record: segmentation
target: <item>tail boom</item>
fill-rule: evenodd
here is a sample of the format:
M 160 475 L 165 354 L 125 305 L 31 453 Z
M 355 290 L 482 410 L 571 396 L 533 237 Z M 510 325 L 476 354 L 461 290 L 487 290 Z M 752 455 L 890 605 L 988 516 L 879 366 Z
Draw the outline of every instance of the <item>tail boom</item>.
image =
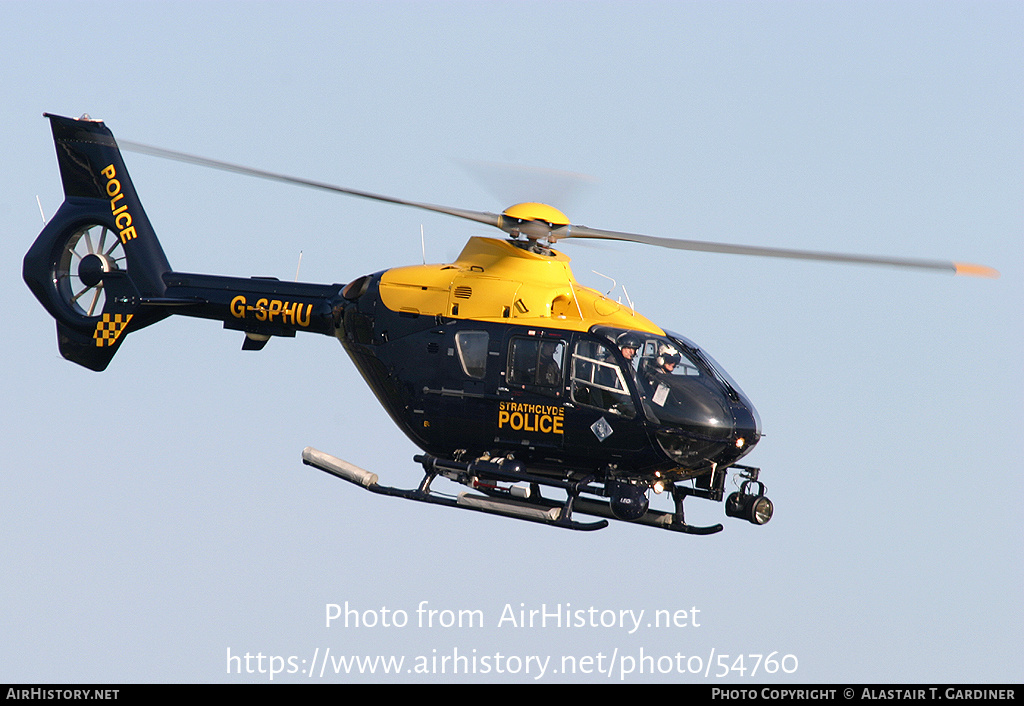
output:
M 111 131 L 101 121 L 45 115 L 50 120 L 65 199 L 53 218 L 47 223 L 23 259 L 23 278 L 30 289 L 56 321 L 59 350 L 64 357 L 97 372 L 105 369 L 127 335 L 173 314 L 178 314 L 222 321 L 225 328 L 246 332 L 245 348 L 258 349 L 272 336 L 294 336 L 298 330 L 333 335 L 342 286 L 283 282 L 270 278 L 236 278 L 173 272 L 141 203 Z

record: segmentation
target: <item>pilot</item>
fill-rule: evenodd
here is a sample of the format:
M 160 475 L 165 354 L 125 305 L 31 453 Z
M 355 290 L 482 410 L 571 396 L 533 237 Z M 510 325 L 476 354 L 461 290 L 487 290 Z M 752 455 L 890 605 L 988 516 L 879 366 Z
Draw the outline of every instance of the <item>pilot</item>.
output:
M 655 360 L 658 372 L 668 374 L 672 374 L 681 357 L 678 351 L 667 345 L 663 345 L 659 347 L 659 353 Z
M 632 362 L 637 352 L 641 346 L 640 338 L 634 332 L 626 332 L 618 336 L 616 342 L 624 358 L 628 361 Z
M 642 378 L 652 401 L 660 406 L 664 405 L 669 395 L 671 385 L 667 384 L 666 376 L 672 376 L 675 369 L 681 359 L 679 352 L 671 346 L 663 344 L 658 347 L 657 355 L 652 359 L 644 359 L 642 369 Z

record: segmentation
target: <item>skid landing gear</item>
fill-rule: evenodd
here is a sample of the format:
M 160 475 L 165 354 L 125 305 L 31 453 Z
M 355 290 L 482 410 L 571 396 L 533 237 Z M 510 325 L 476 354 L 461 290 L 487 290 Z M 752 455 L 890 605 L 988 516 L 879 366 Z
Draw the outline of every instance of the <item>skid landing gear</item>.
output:
M 428 503 L 498 515 L 580 531 L 591 531 L 605 528 L 609 523 L 605 520 L 594 522 L 578 522 L 571 517 L 579 490 L 571 483 L 558 483 L 567 493 L 566 502 L 560 503 L 539 497 L 539 491 L 532 499 L 517 498 L 512 491 L 493 486 L 470 482 L 468 476 L 475 465 L 441 460 L 431 456 L 417 456 L 413 458 L 424 466 L 425 474 L 417 489 L 404 489 L 380 485 L 377 475 L 307 446 L 302 453 L 304 463 L 361 486 L 374 493 Z M 452 478 L 482 490 L 487 496 L 463 491 L 455 498 L 433 492 L 430 487 L 433 480 L 440 474 L 449 477 L 453 474 L 467 474 L 466 479 Z M 486 478 L 496 481 L 526 482 L 534 486 L 554 484 L 550 479 L 535 478 L 527 474 L 488 468 Z
M 591 478 L 573 481 L 532 474 L 519 463 L 506 459 L 481 459 L 469 462 L 442 459 L 429 455 L 419 455 L 413 458 L 424 468 L 424 475 L 416 489 L 405 489 L 381 485 L 377 475 L 308 446 L 302 453 L 303 462 L 377 494 L 491 514 L 580 531 L 591 531 L 606 528 L 611 519 L 694 535 L 708 535 L 722 531 L 723 525 L 697 526 L 686 524 L 682 502 L 690 495 L 722 501 L 726 469 L 714 471 L 703 487 L 670 486 L 675 508 L 673 513 L 649 509 L 644 491 L 624 491 L 623 483 L 611 482 L 598 483 Z M 433 491 L 431 485 L 439 475 L 479 492 L 464 491 L 454 497 Z M 757 495 L 749 492 L 745 483 L 740 493 L 734 493 L 730 500 L 748 514 L 752 512 L 746 504 L 750 498 L 763 499 L 763 485 Z M 566 492 L 566 500 L 560 501 L 543 497 L 540 490 L 543 486 Z M 575 520 L 576 513 L 604 518 L 593 522 Z

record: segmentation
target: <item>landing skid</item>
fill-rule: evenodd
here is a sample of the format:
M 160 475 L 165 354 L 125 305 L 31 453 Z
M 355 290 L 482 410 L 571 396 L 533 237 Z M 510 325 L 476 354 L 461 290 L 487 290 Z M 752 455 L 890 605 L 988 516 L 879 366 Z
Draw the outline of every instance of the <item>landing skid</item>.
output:
M 580 497 L 582 491 L 599 494 L 601 489 L 588 486 L 587 481 L 574 482 L 533 475 L 512 463 L 507 470 L 500 463 L 484 462 L 465 463 L 445 460 L 426 455 L 414 457 L 424 467 L 425 475 L 416 490 L 380 485 L 378 475 L 308 446 L 302 453 L 303 462 L 377 494 L 491 514 L 579 531 L 593 531 L 608 527 L 608 519 L 622 520 L 614 515 L 609 502 Z M 675 493 L 676 513 L 670 513 L 648 509 L 642 516 L 630 522 L 682 533 L 701 535 L 717 533 L 723 529 L 721 524 L 704 527 L 688 525 L 682 518 L 682 500 L 686 493 Z M 456 497 L 440 494 L 431 489 L 431 483 L 439 475 L 480 490 L 485 494 L 462 492 Z M 528 497 L 516 496 L 509 490 L 498 487 L 497 482 L 529 484 L 531 491 Z M 566 501 L 560 502 L 540 496 L 540 485 L 566 491 Z M 572 517 L 577 513 L 606 518 L 593 522 L 581 522 Z M 494 482 L 479 483 L 476 478 Z
M 571 495 L 564 505 L 543 499 L 539 502 L 528 502 L 499 497 L 491 497 L 463 491 L 456 497 L 438 494 L 430 489 L 431 482 L 438 474 L 438 470 L 428 470 L 418 489 L 405 489 L 381 485 L 377 475 L 359 468 L 347 462 L 307 446 L 302 455 L 303 462 L 342 479 L 361 486 L 374 493 L 428 503 L 498 515 L 580 531 L 591 531 L 605 528 L 609 523 L 604 520 L 593 522 L 581 522 L 571 519 L 573 502 Z

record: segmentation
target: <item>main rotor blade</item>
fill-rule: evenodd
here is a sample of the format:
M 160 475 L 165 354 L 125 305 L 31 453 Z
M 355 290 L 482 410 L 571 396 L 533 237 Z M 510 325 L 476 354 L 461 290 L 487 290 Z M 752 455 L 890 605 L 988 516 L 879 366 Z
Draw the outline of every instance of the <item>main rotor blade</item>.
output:
M 281 174 L 129 141 L 121 140 L 118 145 L 125 150 L 245 175 L 445 214 L 492 226 L 514 235 L 521 232 L 532 239 L 548 239 L 552 242 L 570 238 L 582 238 L 627 241 L 680 250 L 746 255 L 778 258 L 888 266 L 949 272 L 958 275 L 998 278 L 1000 274 L 995 269 L 982 265 L 935 260 L 821 252 L 676 239 L 605 230 L 573 225 L 556 225 L 534 221 L 503 222 L 502 216 L 497 214 L 412 201 L 338 186 L 323 182 Z
M 552 169 L 478 160 L 458 159 L 457 162 L 478 185 L 500 203 L 511 204 L 526 202 L 540 202 L 553 205 L 558 203 L 558 208 L 563 211 L 569 208 L 585 190 L 598 182 L 594 177 L 580 173 Z
M 324 182 L 291 176 L 162 148 L 125 140 L 118 140 L 118 145 L 125 150 L 157 157 L 240 174 L 373 200 L 427 210 L 466 219 L 499 228 L 499 216 L 496 214 L 411 201 L 364 191 L 346 188 Z
M 981 265 L 936 260 L 822 252 L 676 239 L 596 229 L 573 225 L 566 228 L 567 233 L 559 234 L 556 238 L 583 238 L 627 241 L 680 250 L 819 261 L 889 266 L 943 271 L 958 275 L 998 278 L 1000 274 L 995 269 Z

